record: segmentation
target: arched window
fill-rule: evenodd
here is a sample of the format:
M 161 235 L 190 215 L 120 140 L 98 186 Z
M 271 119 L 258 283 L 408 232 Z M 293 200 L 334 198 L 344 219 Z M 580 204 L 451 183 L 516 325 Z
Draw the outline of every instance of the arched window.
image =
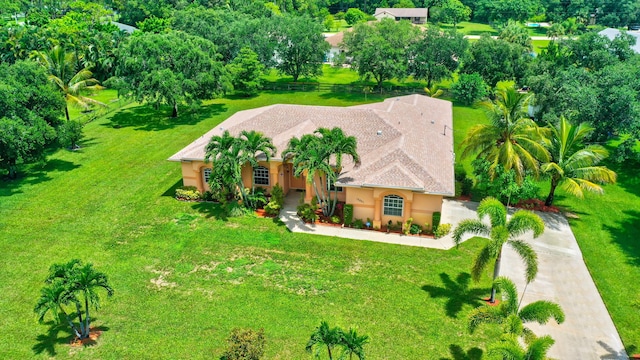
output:
M 395 195 L 389 195 L 384 197 L 383 202 L 383 214 L 393 216 L 402 216 L 403 212 L 403 208 L 404 200 L 402 197 Z
M 207 168 L 203 169 L 203 179 L 205 184 L 208 184 L 211 174 L 212 169 L 210 168 Z
M 269 171 L 266 167 L 260 166 L 254 168 L 253 176 L 254 178 L 254 184 L 259 185 L 269 185 Z

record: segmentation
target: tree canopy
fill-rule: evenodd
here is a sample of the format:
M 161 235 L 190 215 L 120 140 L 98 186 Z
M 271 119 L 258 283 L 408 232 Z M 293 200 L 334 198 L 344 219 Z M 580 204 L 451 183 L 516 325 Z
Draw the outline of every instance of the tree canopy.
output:
M 418 40 L 411 45 L 408 52 L 411 60 L 409 64 L 409 70 L 415 79 L 426 79 L 428 88 L 435 82 L 450 78 L 459 65 L 459 61 L 467 50 L 468 46 L 468 42 L 461 33 L 454 31 L 442 31 L 435 27 L 428 27 L 421 35 Z
M 178 117 L 178 105 L 185 104 L 192 105 L 219 95 L 231 88 L 227 72 L 220 61 L 215 45 L 208 40 L 181 32 L 175 31 L 160 34 L 146 33 L 130 38 L 121 50 L 117 74 L 118 78 L 111 81 L 112 85 L 118 88 L 122 95 L 134 97 L 137 101 L 146 101 L 157 107 L 162 104 L 167 104 L 173 107 L 172 117 Z

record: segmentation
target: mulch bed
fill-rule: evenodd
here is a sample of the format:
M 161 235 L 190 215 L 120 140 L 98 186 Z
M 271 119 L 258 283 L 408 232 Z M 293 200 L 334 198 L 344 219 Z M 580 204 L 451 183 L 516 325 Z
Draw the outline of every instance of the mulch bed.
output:
M 531 199 L 522 201 L 515 205 L 515 207 L 524 209 L 529 210 L 539 211 L 543 212 L 560 213 L 560 209 L 555 206 L 546 206 L 542 200 L 536 199 Z
M 98 339 L 102 333 L 102 330 L 98 329 L 92 328 L 89 333 L 89 337 L 85 339 L 74 338 L 71 342 L 70 345 L 73 347 L 78 347 L 92 345 L 96 344 L 96 343 Z

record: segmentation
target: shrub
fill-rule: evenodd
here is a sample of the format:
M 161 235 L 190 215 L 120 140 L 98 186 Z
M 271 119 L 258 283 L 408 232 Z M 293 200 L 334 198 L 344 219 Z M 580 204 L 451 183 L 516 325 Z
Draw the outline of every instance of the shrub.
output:
M 177 199 L 191 201 L 197 201 L 201 199 L 203 195 L 199 192 L 195 186 L 184 186 L 177 189 L 176 190 L 176 195 L 175 195 Z
M 302 204 L 297 207 L 297 213 L 301 220 L 308 223 L 312 223 L 316 221 L 318 217 L 316 213 L 315 212 L 317 208 L 316 206 L 313 206 L 309 204 Z
M 466 170 L 465 170 L 463 165 L 458 163 L 454 165 L 454 177 L 456 181 L 463 181 L 467 176 Z
M 271 193 L 271 201 L 274 202 L 282 207 L 284 204 L 284 192 L 282 187 L 278 184 L 277 184 L 272 188 Z
M 640 160 L 640 154 L 635 149 L 637 142 L 636 138 L 630 137 L 621 143 L 620 143 L 616 149 L 613 153 L 612 160 L 618 163 L 622 163 L 628 160 Z
M 344 213 L 343 211 L 344 218 L 344 222 L 345 226 L 351 226 L 351 225 L 353 222 L 353 205 L 349 204 L 346 204 L 344 207 Z
M 212 191 L 208 190 L 202 194 L 202 200 L 207 201 L 215 201 L 214 193 Z
M 341 223 L 341 220 L 339 216 L 333 215 L 330 219 L 332 223 L 337 224 Z
M 423 231 L 421 226 L 417 224 L 411 224 L 409 232 L 411 233 L 409 234 L 421 234 L 422 232 Z
M 236 201 L 230 201 L 226 203 L 225 203 L 223 208 L 225 213 L 228 217 L 239 217 L 243 216 L 247 214 L 247 209 Z
M 413 220 L 413 218 L 408 218 L 410 219 L 407 219 L 403 226 L 402 231 L 405 235 L 408 235 L 410 233 Z
M 264 208 L 266 214 L 270 216 L 277 216 L 279 213 L 281 209 L 281 205 L 272 199 Z
M 434 212 L 432 218 L 432 231 L 437 231 L 437 229 L 440 223 L 441 217 L 441 213 L 439 212 Z
M 457 198 L 461 196 L 462 194 L 462 182 L 460 181 L 455 181 L 454 196 L 455 197 Z
M 77 121 L 69 120 L 71 121 L 64 122 L 58 129 L 58 140 L 61 145 L 68 148 L 73 149 L 78 148 L 78 142 L 82 139 L 83 135 L 83 124 Z
M 353 223 L 353 228 L 360 229 L 362 229 L 364 227 L 364 223 L 362 219 L 356 219 Z
M 246 198 L 247 201 L 245 205 L 253 210 L 263 207 L 267 203 L 266 192 L 264 188 L 256 188 L 254 191 L 250 192 L 249 189 L 245 189 L 246 193 L 247 193 Z
M 469 178 L 465 178 L 462 180 L 461 187 L 461 194 L 464 195 L 468 196 L 471 195 L 471 191 L 473 187 L 473 180 Z
M 244 329 L 234 328 L 227 340 L 228 346 L 221 359 L 228 360 L 258 360 L 264 355 L 265 341 L 264 330 L 255 331 L 251 329 Z
M 451 224 L 446 223 L 444 224 L 440 224 L 437 228 L 434 233 L 434 235 L 436 239 L 441 238 L 447 235 L 451 230 Z
M 480 158 L 473 161 L 472 164 L 476 178 L 476 188 L 482 191 L 484 196 L 490 196 L 498 199 L 505 204 L 515 204 L 521 201 L 537 197 L 539 187 L 531 176 L 526 175 L 521 184 L 516 183 L 516 176 L 514 170 L 505 171 L 501 165 L 498 165 L 495 170 L 495 176 L 492 178 L 489 172 L 490 162 Z
M 487 95 L 487 85 L 478 73 L 471 74 L 461 74 L 457 82 L 451 85 L 451 92 L 456 100 L 465 105 L 470 105 L 483 98 Z

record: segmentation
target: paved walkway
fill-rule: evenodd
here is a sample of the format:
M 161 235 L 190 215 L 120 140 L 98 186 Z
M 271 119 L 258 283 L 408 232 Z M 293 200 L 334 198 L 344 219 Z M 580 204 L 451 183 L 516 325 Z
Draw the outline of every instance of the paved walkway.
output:
M 531 243 L 539 257 L 539 272 L 536 279 L 527 286 L 524 279 L 524 267 L 517 254 L 507 247 L 503 253 L 502 274 L 514 280 L 520 291 L 524 291 L 523 304 L 539 300 L 551 300 L 560 304 L 566 315 L 565 323 L 558 325 L 553 321 L 543 326 L 532 324 L 528 325 L 537 335 L 550 334 L 555 340 L 555 344 L 549 351 L 549 356 L 558 359 L 590 359 L 623 360 L 628 359 L 619 335 L 587 269 L 575 238 L 565 218 L 557 214 L 538 213 L 545 221 L 546 229 L 543 235 L 534 240 L 530 233 L 521 238 Z M 308 232 L 322 235 L 440 249 L 445 250 L 455 246 L 450 236 L 438 240 L 424 237 L 404 236 L 364 230 L 304 224 L 295 214 L 299 193 L 288 197 L 281 216 L 282 220 L 292 232 Z M 477 217 L 476 213 L 477 203 L 444 200 L 441 223 L 450 223 L 455 227 L 463 219 Z

